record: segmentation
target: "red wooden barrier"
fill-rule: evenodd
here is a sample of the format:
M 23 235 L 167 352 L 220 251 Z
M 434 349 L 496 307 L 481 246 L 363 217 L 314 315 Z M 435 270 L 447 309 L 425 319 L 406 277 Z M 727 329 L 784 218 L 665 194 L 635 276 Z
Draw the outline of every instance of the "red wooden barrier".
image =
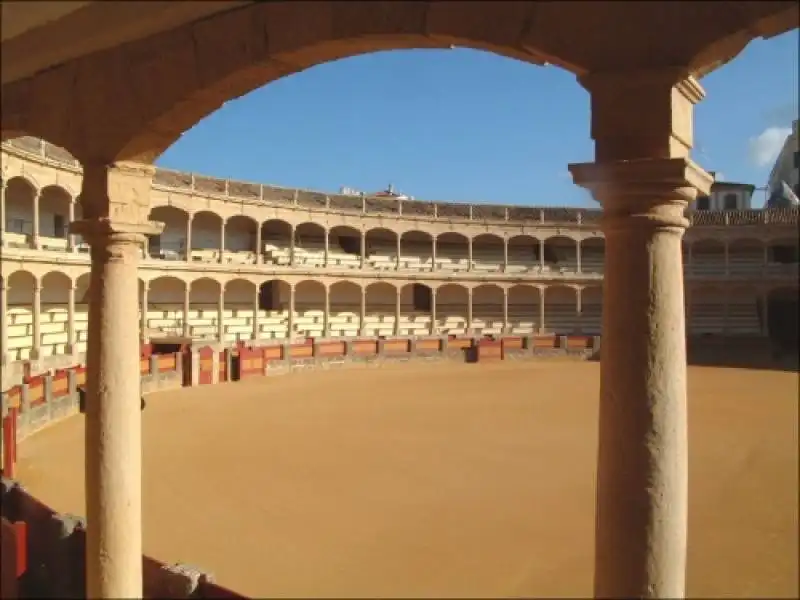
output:
M 558 348 L 558 338 L 555 336 L 538 336 L 533 339 L 534 348 L 551 349 Z
M 593 344 L 593 338 L 590 336 L 567 336 L 567 349 L 579 350 L 583 350 L 591 348 Z
M 472 338 L 458 337 L 450 337 L 447 343 L 447 349 L 468 349 L 472 347 L 473 342 Z
M 17 434 L 16 429 L 18 410 L 18 406 L 9 406 L 7 416 L 2 419 L 3 451 L 3 473 L 6 478 L 14 478 L 15 474 L 17 450 Z
M 386 340 L 384 343 L 383 350 L 385 354 L 390 354 L 395 355 L 400 354 L 404 354 L 409 352 L 409 340 Z
M 228 381 L 228 351 L 224 350 L 219 353 L 218 364 L 218 382 L 220 383 Z
M 345 352 L 345 343 L 342 341 L 332 341 L 330 342 L 325 342 L 317 344 L 316 349 L 316 356 L 333 357 L 344 356 Z
M 477 361 L 496 360 L 503 360 L 504 356 L 503 349 L 503 344 L 501 340 L 497 340 L 484 338 L 478 341 L 477 352 Z
M 53 398 L 60 398 L 68 395 L 69 391 L 69 383 L 67 370 L 58 370 L 54 375 L 52 379 L 52 394 Z
M 507 350 L 521 350 L 523 347 L 523 339 L 520 337 L 503 337 L 502 341 L 504 352 Z
M 283 355 L 283 347 L 279 345 L 273 346 L 266 346 L 261 348 L 263 359 L 265 362 L 265 364 L 270 362 L 283 360 L 285 358 Z
M 261 349 L 254 349 L 243 347 L 238 350 L 239 360 L 239 380 L 256 376 L 262 376 L 264 372 L 264 357 Z
M 213 357 L 214 351 L 211 347 L 205 346 L 198 350 L 199 359 L 198 362 L 199 374 L 198 381 L 200 385 L 209 385 L 213 383 Z
M 0 583 L 0 598 L 19 598 L 18 580 L 27 571 L 27 527 L 25 522 L 17 522 L 11 523 L 3 517 L 0 521 L 0 547 L 2 551 L 2 561 Z

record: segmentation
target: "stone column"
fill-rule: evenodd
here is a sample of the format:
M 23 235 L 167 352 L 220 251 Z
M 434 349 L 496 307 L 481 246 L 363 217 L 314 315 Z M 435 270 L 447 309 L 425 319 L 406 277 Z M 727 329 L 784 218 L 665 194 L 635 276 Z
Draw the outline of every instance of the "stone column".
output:
M 765 241 L 763 251 L 763 265 L 766 267 L 769 263 L 769 243 Z
M 360 254 L 360 267 L 362 270 L 365 266 L 366 254 L 366 233 L 361 231 L 360 243 L 361 241 Z
M 295 250 L 296 229 L 293 227 L 291 227 L 290 232 L 290 266 L 294 267 L 296 263 Z
M 539 290 L 539 333 L 544 334 L 546 330 L 545 323 L 545 312 L 546 290 L 546 286 L 542 286 L 538 288 Z
M 508 310 L 508 301 L 509 291 L 507 288 L 503 288 L 503 333 L 509 333 L 511 328 L 510 329 Z
M 260 313 L 260 285 L 255 286 L 254 302 L 252 324 L 252 337 L 255 342 L 260 338 L 259 311 Z
M 508 264 L 509 242 L 508 238 L 504 237 L 503 240 L 503 271 L 506 272 L 508 271 Z
M 145 344 L 149 343 L 148 328 L 148 298 L 149 286 L 148 282 L 143 282 L 142 286 L 142 290 L 140 314 L 140 329 L 141 343 Z
M 324 228 L 324 267 L 327 269 L 329 266 L 329 230 Z
M 695 79 L 686 77 L 687 69 L 669 68 L 659 72 L 609 73 L 583 76 L 580 81 L 590 91 L 596 162 L 569 166 L 576 183 L 589 189 L 604 208 L 602 227 L 606 239 L 596 508 L 594 597 L 683 598 L 685 593 L 688 493 L 686 377 L 686 348 L 681 238 L 689 223 L 683 212 L 698 193 L 708 193 L 713 179 L 688 158 L 692 142 L 692 106 L 704 96 Z
M 467 310 L 466 321 L 467 335 L 470 335 L 472 333 L 473 311 L 473 288 L 467 288 Z
M 362 286 L 361 291 L 360 306 L 359 335 L 365 335 L 366 319 L 366 288 Z
M 431 312 L 430 335 L 434 336 L 438 334 L 437 316 L 436 305 L 436 301 L 437 289 L 432 287 L 431 290 Z
M 221 220 L 220 233 L 219 259 L 219 263 L 224 264 L 225 262 L 226 230 L 226 221 L 223 217 Z
M 402 234 L 398 233 L 396 240 L 396 270 L 401 270 L 401 258 L 402 254 L 401 252 L 402 248 L 401 244 Z
M 293 339 L 294 335 L 294 325 L 295 303 L 295 284 L 290 284 L 289 289 L 289 303 L 287 323 L 287 336 L 289 340 Z M 293 251 L 292 254 L 293 257 Z
M 187 225 L 185 247 L 185 259 L 188 263 L 192 261 L 192 235 L 193 219 L 194 215 L 189 213 L 187 220 Z
M 763 291 L 763 307 L 762 316 L 763 320 L 762 327 L 762 333 L 768 338 L 770 334 L 769 325 L 769 291 Z
M 36 190 L 33 200 L 33 237 L 32 241 L 33 248 L 38 250 L 41 249 L 40 232 L 40 200 L 41 192 L 40 190 Z
M 687 284 L 685 288 L 685 320 L 686 324 L 685 326 L 687 338 L 690 338 L 692 334 L 692 328 L 693 292 L 691 284 Z
M 225 309 L 225 284 L 220 284 L 220 292 L 218 300 L 217 319 L 217 339 L 220 344 L 225 344 L 225 332 L 224 325 L 225 317 L 224 313 Z
M 330 288 L 328 285 L 324 285 L 323 329 L 323 337 L 329 337 L 330 319 Z
M 541 270 L 544 270 L 545 264 L 545 242 L 543 239 L 539 239 L 539 266 Z
M 729 333 L 729 304 L 728 295 L 726 292 L 723 296 L 723 337 L 726 337 Z
M 578 287 L 575 289 L 576 293 L 576 309 L 577 331 L 578 333 L 582 333 L 582 288 Z
M 85 486 L 87 527 L 86 546 L 87 598 L 142 598 L 141 423 L 138 319 L 138 286 L 137 269 L 145 236 L 160 233 L 163 228 L 147 221 L 153 167 L 119 162 L 111 166 L 84 164 L 81 198 L 84 220 L 71 223 L 71 232 L 79 235 L 91 245 L 87 363 L 87 392 L 85 431 Z
M 255 244 L 255 264 L 257 265 L 262 263 L 262 253 L 263 251 L 261 237 L 261 223 L 257 221 L 256 223 Z
M 473 239 L 468 237 L 467 241 L 468 259 L 467 271 L 473 271 Z
M 187 282 L 185 285 L 183 307 L 183 316 L 182 329 L 183 337 L 187 338 L 191 338 L 191 331 L 189 322 L 189 318 L 191 294 L 191 284 Z
M 76 345 L 75 326 L 75 304 L 76 284 L 71 281 L 68 290 L 68 298 L 67 307 L 68 311 L 67 330 L 67 353 L 73 355 L 75 354 Z
M 41 293 L 42 285 L 38 278 L 34 283 L 33 293 L 32 320 L 32 346 L 30 354 L 30 359 L 38 360 L 41 356 Z
M 690 240 L 687 245 L 687 265 L 688 267 L 686 271 L 688 275 L 693 276 L 693 244 Z
M 576 240 L 576 273 L 582 273 L 582 247 L 581 240 Z
M 5 247 L 6 213 L 6 191 L 7 181 L 0 179 L 0 248 Z
M 431 258 L 432 264 L 430 269 L 432 272 L 437 270 L 436 264 L 437 256 L 437 240 L 436 236 L 432 236 L 432 251 Z
M 75 200 L 71 199 L 69 203 L 68 215 L 68 219 L 71 224 L 75 219 Z M 77 252 L 77 246 L 74 234 L 68 234 L 68 247 L 71 252 Z
M 402 287 L 396 289 L 395 306 L 395 314 L 394 335 L 399 337 L 400 333 L 401 306 L 401 301 Z
M 7 296 L 8 288 L 4 278 L 0 278 L 0 324 L 2 327 L 0 330 L 0 365 L 5 365 L 8 360 L 8 327 L 10 323 L 10 316 L 8 313 L 8 305 Z

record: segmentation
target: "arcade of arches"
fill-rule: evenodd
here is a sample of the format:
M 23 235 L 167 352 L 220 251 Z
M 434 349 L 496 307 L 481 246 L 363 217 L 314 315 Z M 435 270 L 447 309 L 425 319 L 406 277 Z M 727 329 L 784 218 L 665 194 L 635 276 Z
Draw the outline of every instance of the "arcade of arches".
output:
M 137 386 L 138 374 L 137 268 L 144 240 L 164 227 L 148 220 L 152 167 L 125 160 L 151 161 L 189 127 L 228 100 L 286 74 L 336 58 L 383 49 L 461 45 L 487 49 L 533 63 L 550 63 L 572 71 L 590 94 L 596 162 L 569 166 L 576 183 L 589 189 L 604 208 L 605 258 L 603 341 L 597 492 L 595 594 L 600 597 L 682 597 L 685 592 L 687 517 L 686 374 L 681 236 L 688 224 L 682 213 L 688 201 L 709 191 L 712 178 L 688 157 L 692 144 L 692 110 L 704 93 L 696 79 L 731 59 L 755 36 L 768 37 L 798 26 L 796 2 L 764 1 L 728 3 L 547 3 L 507 2 L 235 3 L 229 8 L 165 15 L 158 4 L 142 4 L 134 18 L 113 7 L 87 32 L 74 31 L 77 47 L 55 42 L 75 19 L 54 17 L 39 29 L 15 36 L 4 26 L 3 48 L 22 62 L 3 78 L 2 136 L 35 135 L 70 151 L 83 164 L 82 219 L 71 222 L 70 231 L 90 243 L 92 260 L 87 368 L 89 392 L 86 424 L 87 580 L 89 597 L 141 597 L 141 419 Z

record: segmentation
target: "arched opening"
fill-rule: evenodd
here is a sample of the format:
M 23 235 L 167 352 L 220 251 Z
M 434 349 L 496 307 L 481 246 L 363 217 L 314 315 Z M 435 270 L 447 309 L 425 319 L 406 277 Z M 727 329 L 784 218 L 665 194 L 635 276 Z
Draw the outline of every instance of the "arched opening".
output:
M 581 294 L 581 305 L 580 328 L 581 332 L 586 335 L 601 335 L 603 302 L 603 291 L 601 286 L 597 285 L 583 287 Z
M 527 272 L 539 266 L 539 240 L 532 236 L 528 235 L 516 235 L 508 239 L 508 264 L 507 271 L 511 273 L 520 272 Z
M 498 272 L 503 269 L 504 261 L 504 241 L 502 237 L 491 234 L 481 234 L 473 238 L 473 269 L 477 271 L 492 272 Z
M 271 264 L 279 266 L 289 266 L 291 261 L 290 251 L 292 232 L 292 226 L 287 221 L 275 219 L 265 221 L 261 225 L 261 237 L 262 247 L 260 250 L 263 254 L 265 264 Z
M 583 240 L 580 245 L 581 257 L 581 272 L 589 274 L 602 274 L 604 271 L 604 252 L 605 242 L 603 237 L 592 237 Z
M 362 235 L 360 231 L 352 227 L 346 226 L 335 226 L 329 230 L 329 249 L 328 266 L 338 268 L 347 268 L 356 269 L 361 267 L 361 253 Z
M 221 240 L 223 221 L 222 217 L 218 214 L 207 211 L 201 211 L 194 214 L 191 225 L 192 230 L 190 255 L 193 262 L 218 262 L 220 258 Z
M 712 286 L 700 286 L 692 288 L 690 296 L 691 307 L 687 325 L 687 334 L 693 336 L 723 335 L 725 326 L 724 308 L 726 295 L 725 290 Z
M 436 250 L 436 269 L 462 272 L 468 270 L 468 262 L 469 250 L 468 252 L 469 239 L 465 236 L 461 234 L 453 232 L 449 232 L 438 235 L 435 240 Z
M 295 313 L 293 323 L 293 334 L 300 337 L 310 338 L 323 336 L 325 318 L 324 311 L 326 290 L 323 284 L 317 281 L 306 280 L 295 284 Z
M 223 340 L 227 343 L 234 343 L 253 339 L 254 321 L 256 306 L 256 287 L 254 283 L 243 279 L 233 279 L 226 283 L 224 290 L 224 336 Z
M 575 240 L 565 236 L 557 235 L 545 240 L 544 249 L 544 257 L 545 267 L 557 272 L 568 272 L 572 273 L 577 271 L 577 248 Z
M 775 238 L 770 240 L 768 244 L 767 267 L 769 273 L 774 274 L 790 274 L 794 275 L 797 271 L 800 260 L 798 249 L 798 238 Z
M 397 294 L 398 292 L 395 286 L 385 282 L 376 282 L 368 285 L 365 290 L 365 320 L 363 334 L 369 337 L 380 336 L 393 336 L 395 329 L 395 318 Z
M 499 335 L 503 333 L 505 324 L 503 310 L 504 295 L 502 287 L 492 284 L 484 284 L 476 287 L 472 290 L 472 330 L 479 335 Z
M 437 288 L 436 299 L 436 327 L 439 332 L 448 335 L 464 335 L 467 329 L 468 291 L 464 286 L 456 284 L 445 284 Z
M 174 337 L 183 335 L 185 324 L 189 318 L 189 313 L 184 314 L 184 301 L 187 283 L 177 278 L 169 276 L 163 276 L 150 280 L 148 288 L 147 327 L 152 333 L 147 337 Z
M 508 308 L 510 328 L 510 332 L 514 334 L 536 334 L 541 326 L 539 322 L 540 316 L 540 294 L 538 289 L 531 285 L 519 284 L 511 287 L 508 291 Z
M 544 298 L 545 310 L 544 329 L 549 333 L 557 335 L 568 335 L 577 331 L 578 325 L 577 300 L 576 291 L 570 287 L 559 285 L 547 286 Z
M 29 272 L 20 270 L 12 273 L 6 280 L 6 288 L 8 313 L 6 317 L 8 324 L 8 345 L 9 359 L 13 361 L 20 360 L 26 360 L 30 358 L 32 349 L 40 345 L 33 340 L 33 319 L 34 289 L 37 283 L 36 277 Z
M 70 290 L 72 286 L 72 281 L 66 274 L 59 272 L 49 272 L 41 279 L 41 334 L 40 357 L 51 356 L 67 353 L 69 340 L 68 325 L 68 306 Z
M 402 233 L 400 237 L 400 246 L 401 250 L 400 268 L 415 271 L 430 271 L 432 267 L 432 256 L 433 238 L 430 234 L 423 232 L 414 230 Z
M 765 263 L 765 245 L 761 240 L 744 238 L 731 240 L 729 244 L 729 271 L 730 275 L 751 275 L 759 273 L 763 271 Z
M 417 283 L 409 283 L 402 286 L 399 291 L 400 297 L 400 321 L 398 329 L 399 335 L 418 336 L 424 336 L 429 334 L 431 330 L 432 292 L 428 285 Z
M 154 258 L 169 260 L 187 260 L 187 250 L 186 246 L 189 214 L 187 212 L 173 206 L 166 205 L 154 207 L 150 212 L 148 219 L 165 224 L 162 234 L 150 237 L 148 247 L 149 255 Z
M 39 199 L 39 226 L 40 244 L 43 249 L 62 251 L 66 251 L 68 246 L 68 228 L 70 220 L 70 206 L 73 200 L 70 194 L 62 187 L 55 185 L 42 188 Z
M 222 292 L 220 283 L 210 278 L 200 278 L 190 283 L 190 337 L 201 340 L 216 340 L 220 332 L 220 327 L 218 311 L 220 296 Z
M 225 223 L 225 259 L 227 263 L 242 264 L 255 264 L 256 260 L 256 240 L 258 224 L 254 219 L 243 215 L 236 215 L 229 218 Z
M 705 238 L 694 241 L 691 247 L 691 268 L 689 272 L 695 276 L 724 275 L 725 271 L 724 243 L 719 240 Z
M 34 207 L 37 190 L 31 182 L 23 177 L 13 177 L 7 182 L 5 194 L 5 219 L 4 242 L 10 247 L 24 248 L 31 246 L 34 226 Z
M 798 287 L 780 287 L 770 290 L 767 298 L 768 308 L 767 325 L 771 342 L 778 357 L 785 356 L 797 357 L 798 348 L 798 311 L 800 307 L 798 303 Z
M 320 268 L 325 266 L 325 230 L 322 226 L 315 223 L 306 222 L 298 225 L 295 229 L 295 262 L 296 266 L 315 268 Z
M 288 283 L 281 280 L 273 279 L 259 284 L 259 326 L 258 339 L 284 339 L 288 337 L 288 318 L 291 289 Z
M 361 327 L 360 316 L 361 312 L 362 288 L 353 282 L 345 281 L 338 281 L 329 287 L 329 303 L 328 336 L 333 337 L 358 337 Z
M 375 228 L 365 232 L 365 267 L 380 270 L 395 270 L 397 266 L 397 242 L 398 234 L 386 228 Z

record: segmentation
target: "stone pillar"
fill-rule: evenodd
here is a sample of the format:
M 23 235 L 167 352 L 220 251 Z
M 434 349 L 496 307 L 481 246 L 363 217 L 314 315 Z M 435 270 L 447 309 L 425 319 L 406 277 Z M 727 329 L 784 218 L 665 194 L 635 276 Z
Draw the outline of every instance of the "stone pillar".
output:
M 729 302 L 728 295 L 727 293 L 723 295 L 723 337 L 726 337 L 729 333 Z
M 142 289 L 140 315 L 140 331 L 141 343 L 145 344 L 149 343 L 148 328 L 148 298 L 149 286 L 148 282 L 143 282 Z
M 360 305 L 359 335 L 365 335 L 366 319 L 366 288 L 362 286 L 361 290 Z
M 226 221 L 223 217 L 221 220 L 220 233 L 219 259 L 219 263 L 224 264 L 225 262 L 226 233 Z
M 437 240 L 436 236 L 432 236 L 432 243 L 431 266 L 431 270 L 432 272 L 437 270 L 436 262 L 437 260 Z
M 589 189 L 604 208 L 602 227 L 606 237 L 596 507 L 594 596 L 598 598 L 683 598 L 685 593 L 688 493 L 686 375 L 686 348 L 681 238 L 689 223 L 683 212 L 699 191 L 708 194 L 713 179 L 688 158 L 692 142 L 692 106 L 704 96 L 695 79 L 685 77 L 688 69 L 669 68 L 659 72 L 609 73 L 583 76 L 579 81 L 590 91 L 596 162 L 569 166 L 576 183 Z
M 362 270 L 365 266 L 366 254 L 366 232 L 361 232 L 360 243 L 361 243 L 360 250 L 360 267 Z
M 401 244 L 402 234 L 398 233 L 396 240 L 396 270 L 400 270 L 401 268 L 402 245 Z
M 578 333 L 582 333 L 582 288 L 577 287 L 575 288 L 576 294 L 576 309 L 577 331 Z
M 30 354 L 30 359 L 38 360 L 41 356 L 41 293 L 42 285 L 38 278 L 34 283 L 33 293 L 32 320 L 32 346 Z
M 294 333 L 294 325 L 295 303 L 295 285 L 293 282 L 289 287 L 289 302 L 287 324 L 287 337 L 289 340 L 293 339 Z
M 255 246 L 255 264 L 257 265 L 262 263 L 262 252 L 263 252 L 261 236 L 261 223 L 256 221 Z
M 471 237 L 467 239 L 468 260 L 467 271 L 473 271 L 473 240 Z
M 260 302 L 260 285 L 255 286 L 254 302 L 252 324 L 252 339 L 257 342 L 260 338 L 260 326 L 259 322 Z
M 685 324 L 686 333 L 687 337 L 691 337 L 692 333 L 692 321 L 693 291 L 691 285 L 687 284 L 685 288 L 685 318 L 686 326 Z
M 438 332 L 437 320 L 436 301 L 437 289 L 432 287 L 431 288 L 431 316 L 430 331 L 430 335 L 435 336 Z
M 401 300 L 402 288 L 396 288 L 395 307 L 394 335 L 399 337 L 400 333 L 401 307 Z
M 472 333 L 473 311 L 473 288 L 467 288 L 467 310 L 466 321 L 467 335 L 470 335 Z
M 763 306 L 762 317 L 763 321 L 762 326 L 762 331 L 763 335 L 769 337 L 770 333 L 769 328 L 769 291 L 763 291 L 763 301 L 762 299 Z
M 191 337 L 191 331 L 189 321 L 190 304 L 191 294 L 191 284 L 187 282 L 185 285 L 183 307 L 183 314 L 182 331 L 183 337 L 187 338 Z
M 329 337 L 330 319 L 330 288 L 328 285 L 324 285 L 324 296 L 323 319 L 323 337 L 325 338 Z
M 0 178 L 0 248 L 5 247 L 6 239 L 5 241 L 6 218 L 6 190 L 7 182 Z
M 539 239 L 539 264 L 540 270 L 544 270 L 545 264 L 545 242 L 543 239 Z
M 189 213 L 187 220 L 186 238 L 185 245 L 185 259 L 188 263 L 192 261 L 192 235 L 193 219 L 194 215 Z
M 76 348 L 75 321 L 75 304 L 76 284 L 71 281 L 68 289 L 67 316 L 67 353 L 74 355 Z
M 153 167 L 118 162 L 112 166 L 84 164 L 81 199 L 84 220 L 71 223 L 71 232 L 82 236 L 91 246 L 87 367 L 87 393 L 85 431 L 85 486 L 87 526 L 86 545 L 87 598 L 142 598 L 141 424 L 137 269 L 145 236 L 160 233 L 163 227 L 147 222 Z
M 5 278 L 0 278 L 0 324 L 2 327 L 0 330 L 0 365 L 5 365 L 8 360 L 8 329 L 10 322 L 10 316 L 8 313 L 8 305 L 7 296 L 8 288 L 6 284 Z
M 33 200 L 33 235 L 32 244 L 33 248 L 38 250 L 41 249 L 40 232 L 40 200 L 41 192 L 40 190 L 36 190 Z
M 538 288 L 539 290 L 539 333 L 544 334 L 546 330 L 545 323 L 545 315 L 546 287 L 542 286 Z
M 324 230 L 324 260 L 323 264 L 326 269 L 329 267 L 329 231 L 326 227 Z
M 503 271 L 506 272 L 508 271 L 508 265 L 509 241 L 507 237 L 503 237 Z
M 68 220 L 71 224 L 75 219 L 75 199 L 70 199 L 68 211 Z M 68 234 L 67 238 L 69 251 L 73 252 L 77 252 L 77 246 L 74 234 Z
M 290 230 L 290 266 L 294 267 L 296 263 L 295 249 L 296 231 L 295 227 L 292 226 Z
M 581 240 L 575 240 L 576 246 L 576 272 L 580 274 L 582 271 L 582 247 Z
M 225 308 L 225 284 L 220 284 L 220 294 L 218 299 L 217 320 L 217 339 L 220 344 L 225 344 L 225 332 L 224 325 L 225 317 L 224 312 Z
M 769 245 L 766 241 L 764 244 L 763 253 L 763 265 L 766 267 L 769 263 Z
M 503 288 L 503 333 L 506 334 L 510 333 L 511 327 L 510 327 L 508 311 L 509 306 L 508 298 L 509 294 L 509 290 L 507 288 Z

